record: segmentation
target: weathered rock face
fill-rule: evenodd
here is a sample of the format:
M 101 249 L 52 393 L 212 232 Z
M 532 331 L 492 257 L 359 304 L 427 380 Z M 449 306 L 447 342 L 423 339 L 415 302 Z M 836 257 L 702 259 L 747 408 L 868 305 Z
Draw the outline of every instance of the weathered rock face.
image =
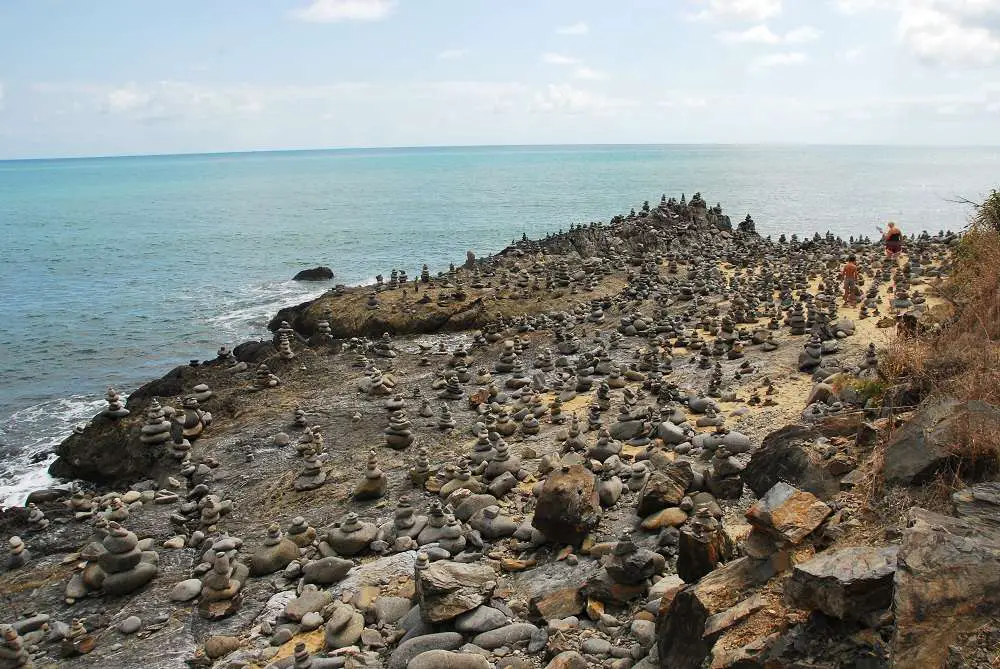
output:
M 791 577 L 786 584 L 786 594 L 796 607 L 804 609 L 817 609 L 829 615 L 843 620 L 864 619 L 865 614 L 887 608 L 892 604 L 893 586 L 898 547 L 858 547 L 820 553 L 811 559 L 795 566 Z
M 959 491 L 951 495 L 956 514 L 967 522 L 980 527 L 984 533 L 1000 535 L 1000 482 L 984 482 Z
M 944 666 L 949 646 L 958 635 L 975 629 L 991 618 L 1000 616 L 1000 535 L 982 532 L 982 526 L 974 522 L 941 515 L 915 507 L 909 514 L 909 527 L 905 530 L 895 577 L 894 607 L 896 631 L 892 644 L 893 666 L 902 669 L 912 669 Z
M 708 656 L 717 637 L 724 629 L 717 622 L 709 629 L 708 624 L 711 618 L 739 605 L 742 598 L 746 599 L 751 589 L 769 580 L 775 573 L 771 562 L 744 557 L 733 561 L 717 569 L 694 584 L 687 586 L 676 595 L 667 609 L 661 612 L 657 625 L 659 663 L 660 669 L 699 669 Z
M 682 461 L 670 464 L 662 469 L 653 471 L 642 491 L 637 511 L 638 515 L 645 516 L 665 508 L 679 505 L 683 498 L 694 477 L 690 463 Z
M 721 563 L 731 560 L 735 554 L 735 546 L 732 540 L 722 527 L 706 528 L 693 523 L 682 528 L 679 535 L 677 567 L 677 573 L 685 582 L 693 583 L 712 571 Z
M 1000 429 L 1000 412 L 981 402 L 960 403 L 954 400 L 941 400 L 918 410 L 902 428 L 894 432 L 886 446 L 882 472 L 887 482 L 909 485 L 917 485 L 927 482 L 943 469 L 958 462 L 960 458 L 949 450 L 950 443 L 961 426 L 971 421 L 988 424 L 988 429 Z
M 144 444 L 139 441 L 145 410 L 154 397 L 176 397 L 190 392 L 194 386 L 208 379 L 209 385 L 215 385 L 210 375 L 223 372 L 218 368 L 197 368 L 187 365 L 177 367 L 162 377 L 142 386 L 130 394 L 125 405 L 130 412 L 128 417 L 113 420 L 100 416 L 94 418 L 82 432 L 74 432 L 55 449 L 58 457 L 49 468 L 49 473 L 56 478 L 78 478 L 112 486 L 127 485 L 137 480 L 157 479 L 164 475 L 175 473 L 176 463 L 167 453 L 165 446 Z M 214 412 L 218 410 L 213 399 L 208 406 Z
M 82 432 L 72 434 L 57 447 L 56 451 L 59 457 L 49 466 L 49 474 L 59 478 L 80 478 L 96 482 L 112 484 L 131 479 L 147 478 L 169 468 L 169 459 L 163 457 L 166 451 L 157 447 L 150 447 L 140 443 L 138 439 L 142 423 L 141 414 L 136 419 L 134 410 L 132 416 L 119 420 L 112 420 L 100 417 Z
M 784 482 L 811 493 L 822 499 L 828 499 L 840 492 L 837 480 L 829 474 L 818 455 L 810 448 L 810 444 L 820 435 L 813 427 L 791 424 L 771 433 L 764 439 L 760 448 L 754 452 L 747 466 L 741 474 L 744 481 L 759 498 L 779 482 Z
M 442 561 L 432 563 L 425 568 L 418 570 L 417 587 L 421 616 L 425 621 L 435 623 L 449 620 L 484 603 L 491 594 L 495 585 L 496 573 L 486 565 L 475 563 L 470 564 Z
M 569 544 L 579 544 L 598 523 L 601 511 L 597 486 L 597 480 L 594 474 L 581 465 L 572 465 L 551 473 L 543 485 L 532 521 L 533 526 L 544 534 L 549 540 Z
M 772 488 L 746 512 L 746 517 L 754 527 L 788 544 L 796 545 L 817 528 L 833 512 L 830 507 L 810 493 L 799 490 L 781 481 Z
M 324 266 L 319 266 L 299 271 L 292 279 L 296 281 L 320 281 L 329 280 L 334 278 L 334 273 L 331 268 Z

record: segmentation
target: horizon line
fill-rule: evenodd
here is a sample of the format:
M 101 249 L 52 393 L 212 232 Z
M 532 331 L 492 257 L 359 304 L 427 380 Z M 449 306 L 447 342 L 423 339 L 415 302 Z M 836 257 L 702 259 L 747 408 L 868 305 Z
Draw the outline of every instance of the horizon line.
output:
M 248 155 L 274 153 L 287 153 L 371 151 L 402 151 L 448 149 L 505 149 L 528 148 L 571 148 L 690 147 L 747 148 L 757 147 L 792 148 L 881 148 L 906 149 L 1000 149 L 1000 144 L 929 144 L 853 143 L 783 142 L 668 142 L 635 143 L 524 143 L 502 144 L 438 144 L 390 146 L 353 146 L 298 148 L 272 148 L 170 152 L 36 156 L 5 158 L 0 157 L 0 163 L 43 161 L 184 157 Z

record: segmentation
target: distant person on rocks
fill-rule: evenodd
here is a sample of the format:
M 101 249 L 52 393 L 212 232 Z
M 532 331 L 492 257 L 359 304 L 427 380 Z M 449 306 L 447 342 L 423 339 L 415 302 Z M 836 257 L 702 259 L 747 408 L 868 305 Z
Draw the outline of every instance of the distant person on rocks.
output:
M 891 257 L 895 257 L 901 252 L 902 248 L 903 235 L 901 231 L 894 222 L 889 222 L 887 228 L 884 233 L 882 238 L 885 244 L 886 254 Z
M 856 263 L 856 256 L 852 254 L 848 258 L 848 260 L 841 273 L 844 289 L 844 304 L 850 306 L 855 306 L 859 293 L 858 283 L 859 273 L 859 269 Z

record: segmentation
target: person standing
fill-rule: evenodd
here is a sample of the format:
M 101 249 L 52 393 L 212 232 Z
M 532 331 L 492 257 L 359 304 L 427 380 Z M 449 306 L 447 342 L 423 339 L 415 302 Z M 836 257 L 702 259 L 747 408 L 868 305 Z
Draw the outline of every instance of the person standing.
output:
M 856 261 L 856 256 L 852 254 L 848 258 L 848 260 L 841 273 L 844 289 L 844 303 L 848 306 L 855 306 L 859 292 L 858 287 L 859 270 Z
M 901 230 L 896 226 L 895 222 L 890 221 L 887 228 L 882 237 L 885 244 L 886 252 L 887 256 L 894 257 L 898 255 L 902 249 L 903 236 Z

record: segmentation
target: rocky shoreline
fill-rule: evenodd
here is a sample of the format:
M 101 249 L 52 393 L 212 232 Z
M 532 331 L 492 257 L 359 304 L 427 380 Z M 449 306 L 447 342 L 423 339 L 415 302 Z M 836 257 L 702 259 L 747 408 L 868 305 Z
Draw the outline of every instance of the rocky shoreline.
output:
M 738 226 L 696 194 L 538 240 L 524 239 L 501 252 L 437 275 L 394 271 L 371 287 L 333 289 L 316 300 L 283 310 L 272 321 L 273 340 L 221 348 L 216 359 L 180 367 L 132 393 L 126 402 L 109 389 L 108 408 L 60 445 L 52 475 L 81 481 L 73 488 L 35 491 L 26 506 L 0 514 L 10 549 L 0 586 L 5 612 L 0 667 L 441 668 L 684 668 L 950 666 L 978 643 L 999 591 L 1000 541 L 1000 489 L 986 482 L 956 494 L 948 509 L 893 508 L 891 495 L 873 500 L 871 480 L 883 476 L 899 487 L 920 486 L 948 463 L 945 428 L 976 408 L 954 402 L 922 406 L 919 390 L 885 386 L 878 351 L 896 328 L 935 328 L 948 316 L 933 287 L 948 273 L 955 234 L 922 235 L 908 242 L 905 258 L 888 260 L 870 240 L 761 238 L 748 215 Z M 844 307 L 837 276 L 848 253 L 857 255 L 864 280 L 859 307 Z

